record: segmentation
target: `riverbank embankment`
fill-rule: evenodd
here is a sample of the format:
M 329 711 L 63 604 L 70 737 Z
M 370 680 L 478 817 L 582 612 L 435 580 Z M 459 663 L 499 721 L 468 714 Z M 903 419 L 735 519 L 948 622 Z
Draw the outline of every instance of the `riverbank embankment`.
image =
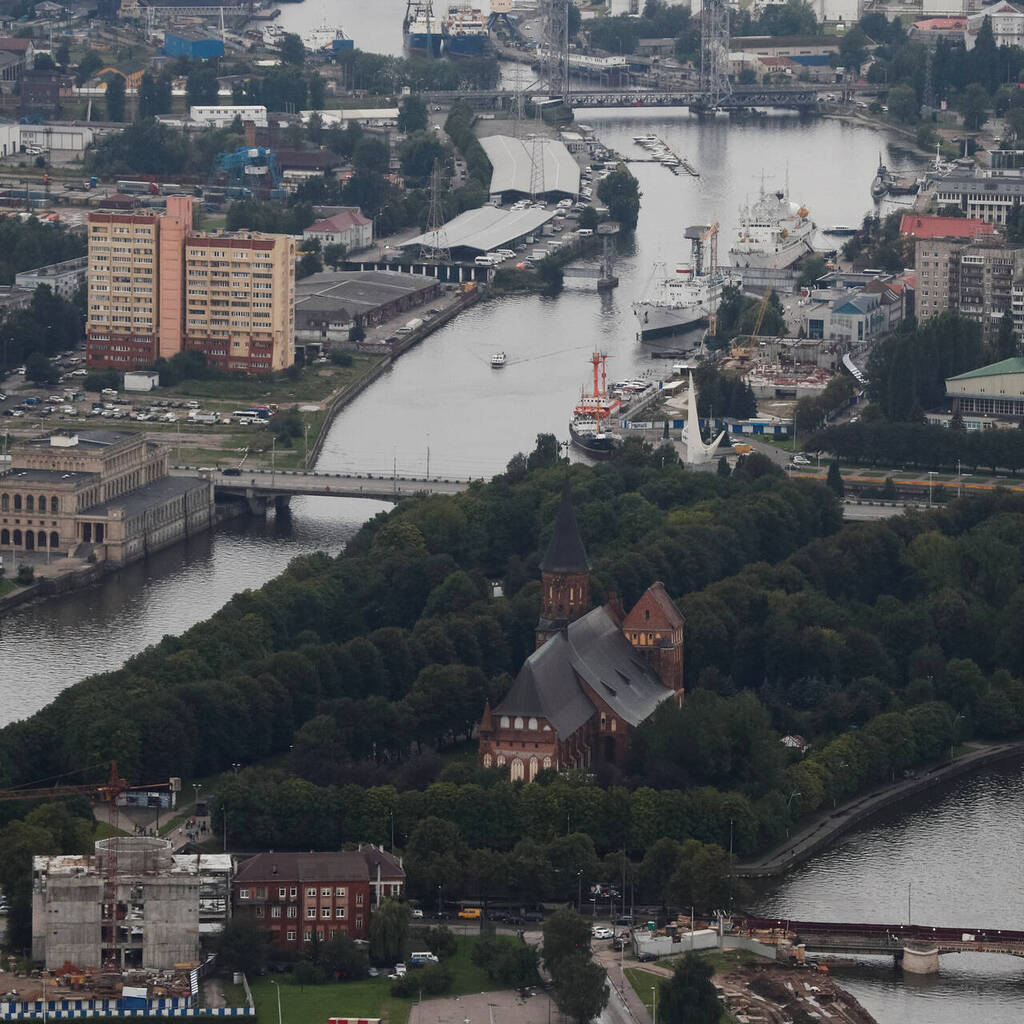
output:
M 829 846 L 844 834 L 879 812 L 927 791 L 984 768 L 1009 760 L 1024 758 L 1024 740 L 1014 742 L 974 747 L 955 759 L 919 769 L 910 776 L 863 793 L 837 808 L 816 814 L 782 844 L 759 858 L 736 867 L 736 874 L 747 877 L 769 877 L 781 874 L 798 865 Z

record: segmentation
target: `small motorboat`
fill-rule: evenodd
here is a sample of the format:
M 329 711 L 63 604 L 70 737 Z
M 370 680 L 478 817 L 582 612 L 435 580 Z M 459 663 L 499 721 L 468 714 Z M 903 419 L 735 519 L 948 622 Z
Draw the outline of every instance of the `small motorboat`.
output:
M 494 368 L 501 368 L 507 363 L 507 357 L 505 351 L 501 351 L 492 354 L 491 359 L 491 366 Z

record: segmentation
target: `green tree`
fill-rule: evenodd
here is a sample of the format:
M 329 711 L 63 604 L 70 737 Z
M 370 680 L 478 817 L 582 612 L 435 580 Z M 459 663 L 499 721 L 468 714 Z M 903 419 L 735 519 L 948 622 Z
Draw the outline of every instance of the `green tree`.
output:
M 867 35 L 859 25 L 855 25 L 844 34 L 840 43 L 839 52 L 839 61 L 842 66 L 859 74 L 861 68 L 867 58 L 867 45 L 869 41 Z
M 404 99 L 400 108 L 398 122 L 398 130 L 406 134 L 427 130 L 429 126 L 427 104 L 421 97 L 415 94 L 411 94 Z
M 139 85 L 138 98 L 138 118 L 151 118 L 157 114 L 157 91 L 156 82 L 152 75 L 147 71 L 143 75 Z
M 600 1015 L 607 1005 L 610 993 L 605 969 L 595 962 L 584 952 L 572 955 L 560 962 L 557 970 L 553 972 L 554 996 L 560 1010 L 578 1024 L 588 1024 Z
M 914 124 L 919 120 L 920 106 L 915 89 L 907 84 L 899 84 L 889 91 L 887 104 L 890 115 L 897 120 L 905 124 Z
M 433 132 L 419 131 L 411 133 L 399 146 L 399 156 L 403 173 L 406 177 L 410 187 L 423 187 L 427 185 L 436 162 L 443 165 L 447 155 L 445 147 Z
M 324 248 L 323 255 L 323 260 L 325 264 L 335 269 L 346 259 L 347 253 L 347 248 L 344 244 L 338 243 L 331 243 Z
M 231 918 L 218 938 L 217 947 L 219 961 L 225 970 L 246 972 L 255 975 L 264 972 L 271 948 L 271 933 L 247 915 L 236 915 Z
M 304 251 L 296 266 L 296 278 L 301 279 L 323 271 L 323 264 L 321 256 L 317 253 L 312 251 Z
M 1018 342 L 1015 334 L 1012 316 L 1007 312 L 1001 317 L 998 331 L 994 345 L 994 362 L 1017 356 L 1019 350 Z
M 687 907 L 691 906 L 709 911 L 719 907 L 729 906 L 732 898 L 736 896 L 740 881 L 733 878 L 729 853 L 718 844 L 706 844 L 691 839 L 683 843 L 678 866 L 667 884 L 667 892 L 672 903 Z
M 340 933 L 321 946 L 318 952 L 317 963 L 329 979 L 340 981 L 361 980 L 367 977 L 369 964 L 366 952 L 348 934 Z
M 801 274 L 797 284 L 801 287 L 811 287 L 816 283 L 819 278 L 823 276 L 826 270 L 826 262 L 823 256 L 816 255 L 807 257 L 803 262 Z
M 63 68 L 67 68 L 70 62 L 70 47 L 67 39 L 63 39 L 58 45 L 55 52 L 55 58 L 58 65 Z
M 306 50 L 300 36 L 294 33 L 286 33 L 281 40 L 279 47 L 279 55 L 283 64 L 289 65 L 300 66 L 305 63 Z
M 543 926 L 543 938 L 541 954 L 549 971 L 553 976 L 558 970 L 562 962 L 578 956 L 589 957 L 591 935 L 589 926 L 583 917 L 574 910 L 562 908 L 548 917 Z
M 406 945 L 411 915 L 411 910 L 407 904 L 393 900 L 384 900 L 373 912 L 370 922 L 370 955 L 372 959 L 387 962 L 395 962 L 402 957 Z
M 987 119 L 991 104 L 989 96 L 984 87 L 976 82 L 972 82 L 967 88 L 961 97 L 959 106 L 964 119 L 964 127 L 969 130 L 979 130 Z
M 676 965 L 672 977 L 659 985 L 658 1018 L 665 1024 L 718 1024 L 722 1014 L 722 1007 L 711 979 L 715 969 L 711 964 L 689 951 Z
M 427 928 L 423 934 L 424 944 L 429 951 L 433 953 L 440 959 L 450 958 L 457 953 L 457 942 L 455 934 L 447 927 L 443 925 Z
M 531 470 L 537 468 L 549 468 L 557 464 L 559 456 L 559 447 L 557 439 L 554 434 L 542 433 L 537 435 L 535 448 L 527 458 L 527 468 Z
M 490 979 L 502 987 L 522 990 L 536 983 L 538 978 L 538 956 L 536 948 L 525 943 L 521 939 L 508 935 L 492 935 L 483 937 L 475 944 L 471 957 L 472 962 L 486 972 Z
M 355 147 L 352 158 L 354 168 L 357 173 L 376 175 L 382 175 L 386 173 L 388 168 L 388 151 L 384 143 L 369 135 L 360 138 Z
M 826 480 L 826 484 L 838 498 L 842 498 L 845 492 L 845 488 L 842 477 L 838 459 L 833 459 L 830 463 Z
M 639 183 L 624 164 L 620 165 L 598 184 L 598 197 L 608 208 L 610 218 L 619 223 L 623 231 L 634 231 L 637 225 L 642 193 L 639 188 Z
M 115 73 L 110 75 L 106 86 L 105 99 L 108 120 L 114 122 L 123 122 L 125 115 L 125 79 L 120 75 Z
M 37 351 L 30 354 L 26 360 L 26 378 L 41 387 L 47 387 L 56 382 L 59 376 L 59 371 L 42 352 Z
M 36 53 L 33 59 L 33 68 L 36 70 L 51 70 L 55 68 L 55 63 L 53 59 L 49 54 L 43 53 Z
M 103 61 L 99 54 L 93 49 L 90 49 L 85 52 L 78 66 L 76 74 L 76 84 L 80 87 L 92 78 L 94 74 L 103 67 Z

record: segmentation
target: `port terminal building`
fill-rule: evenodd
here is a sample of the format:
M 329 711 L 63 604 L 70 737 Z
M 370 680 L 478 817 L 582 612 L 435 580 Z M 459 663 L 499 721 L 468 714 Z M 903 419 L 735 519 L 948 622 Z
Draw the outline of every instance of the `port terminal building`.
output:
M 502 135 L 481 137 L 480 142 L 492 166 L 492 175 L 489 192 L 492 198 L 500 198 L 501 202 L 524 198 L 552 199 L 577 198 L 580 193 L 581 172 L 579 164 L 563 142 L 547 138 L 520 139 Z
M 466 211 L 445 224 L 437 231 L 429 231 L 401 243 L 402 250 L 418 252 L 447 248 L 454 260 L 472 260 L 477 256 L 504 247 L 514 248 L 517 244 L 527 243 L 541 233 L 542 226 L 555 217 L 555 211 L 540 209 L 505 210 L 492 206 L 486 206 Z

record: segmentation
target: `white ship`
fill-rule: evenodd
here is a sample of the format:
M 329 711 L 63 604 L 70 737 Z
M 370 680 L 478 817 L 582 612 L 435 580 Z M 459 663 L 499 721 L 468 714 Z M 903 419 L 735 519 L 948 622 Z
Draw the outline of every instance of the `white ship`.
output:
M 740 226 L 729 252 L 730 263 L 737 268 L 761 268 L 784 269 L 811 251 L 815 227 L 806 208 L 790 201 L 788 191 L 766 192 L 762 183 L 760 198 L 752 205 L 745 205 L 740 212 Z
M 717 311 L 725 285 L 740 284 L 740 279 L 726 268 L 718 268 L 716 246 L 718 225 L 689 227 L 684 231 L 691 244 L 691 258 L 689 263 L 676 264 L 673 273 L 656 277 L 644 298 L 633 304 L 633 310 L 638 322 L 638 333 L 641 341 L 683 332 L 697 324 L 708 321 Z M 705 260 L 705 246 L 709 248 L 709 258 Z

